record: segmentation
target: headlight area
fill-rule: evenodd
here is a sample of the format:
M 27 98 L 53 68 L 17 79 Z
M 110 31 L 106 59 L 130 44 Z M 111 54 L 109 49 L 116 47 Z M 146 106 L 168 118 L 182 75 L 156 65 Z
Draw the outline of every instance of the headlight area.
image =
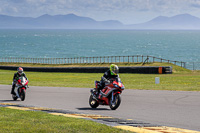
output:
M 113 84 L 116 88 L 120 88 L 117 84 Z

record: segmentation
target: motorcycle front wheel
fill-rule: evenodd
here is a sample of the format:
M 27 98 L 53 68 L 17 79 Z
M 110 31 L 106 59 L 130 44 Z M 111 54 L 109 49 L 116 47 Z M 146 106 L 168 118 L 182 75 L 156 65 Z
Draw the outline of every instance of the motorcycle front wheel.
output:
M 20 94 L 20 98 L 22 102 L 23 101 L 25 100 L 25 90 L 23 88 Z
M 90 95 L 89 101 L 89 105 L 93 108 L 97 108 L 99 106 L 99 102 L 94 99 L 92 95 Z
M 119 106 L 121 102 L 121 98 L 120 93 L 119 95 L 118 93 L 114 95 L 114 98 L 112 102 L 112 96 L 110 99 L 110 107 L 112 110 L 116 110 Z

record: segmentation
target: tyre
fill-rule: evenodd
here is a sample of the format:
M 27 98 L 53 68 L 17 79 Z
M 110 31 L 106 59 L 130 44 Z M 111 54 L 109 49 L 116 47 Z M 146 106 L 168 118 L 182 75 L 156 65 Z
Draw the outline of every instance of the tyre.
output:
M 20 98 L 22 102 L 23 101 L 25 100 L 25 90 L 23 88 L 20 94 Z
M 18 98 L 16 95 L 12 94 L 12 97 L 15 102 Z
M 110 99 L 110 107 L 112 110 L 116 110 L 119 106 L 121 102 L 121 95 L 117 93 L 117 94 L 114 95 L 114 98 L 112 102 L 112 96 Z
M 99 106 L 99 102 L 94 99 L 92 95 L 90 95 L 89 101 L 89 105 L 93 108 L 97 108 Z

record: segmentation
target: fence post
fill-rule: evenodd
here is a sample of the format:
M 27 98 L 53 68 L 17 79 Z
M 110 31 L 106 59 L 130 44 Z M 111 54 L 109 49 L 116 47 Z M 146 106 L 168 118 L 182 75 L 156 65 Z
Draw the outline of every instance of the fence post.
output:
M 143 54 L 142 56 L 142 63 L 143 61 Z
M 129 55 L 128 57 L 128 64 L 129 62 Z

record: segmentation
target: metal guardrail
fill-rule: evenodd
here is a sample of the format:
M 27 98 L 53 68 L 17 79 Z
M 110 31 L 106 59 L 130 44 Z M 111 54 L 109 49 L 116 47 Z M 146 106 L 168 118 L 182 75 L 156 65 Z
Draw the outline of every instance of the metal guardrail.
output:
M 66 58 L 30 58 L 12 57 L 0 57 L 0 62 L 11 63 L 29 63 L 46 64 L 71 64 L 94 63 L 141 63 L 156 62 L 165 62 L 172 63 L 176 65 L 178 65 L 182 67 L 186 67 L 186 62 L 177 61 L 167 60 L 165 59 L 152 56 L 134 55 L 130 56 L 108 56 L 90 57 L 84 57 Z
M 186 64 L 185 68 L 192 70 L 200 70 L 200 62 L 186 62 Z

